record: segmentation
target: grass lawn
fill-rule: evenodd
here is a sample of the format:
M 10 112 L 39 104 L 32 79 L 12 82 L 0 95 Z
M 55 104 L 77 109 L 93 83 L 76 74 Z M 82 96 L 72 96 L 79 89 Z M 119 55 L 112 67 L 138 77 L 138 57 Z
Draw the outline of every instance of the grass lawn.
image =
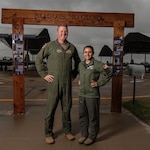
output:
M 127 109 L 128 110 L 137 117 L 141 120 L 149 125 L 150 125 L 150 99 L 146 100 L 135 100 L 134 104 L 133 105 L 133 101 L 131 101 L 123 102 L 123 107 Z

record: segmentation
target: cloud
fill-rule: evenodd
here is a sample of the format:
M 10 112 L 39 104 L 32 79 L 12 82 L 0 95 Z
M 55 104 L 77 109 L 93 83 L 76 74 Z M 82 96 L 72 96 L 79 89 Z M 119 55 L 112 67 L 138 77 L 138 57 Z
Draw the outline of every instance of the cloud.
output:
M 134 13 L 135 15 L 135 27 L 133 28 L 125 28 L 125 35 L 129 33 L 130 32 L 140 32 L 150 36 L 150 29 L 149 31 L 150 23 L 150 19 L 149 15 L 150 13 L 150 9 L 149 0 L 95 0 L 43 0 L 28 0 L 24 1 L 18 0 L 9 0 L 5 1 L 2 1 L 1 4 L 0 8 L 16 8 L 20 9 L 53 10 L 73 11 L 94 12 L 106 12 L 127 13 Z M 112 48 L 113 36 L 113 28 L 87 27 L 69 27 L 69 35 L 68 39 L 77 46 L 81 55 L 82 55 L 82 51 L 83 47 L 84 46 L 88 44 L 93 45 L 96 49 L 97 53 L 94 54 L 98 55 L 97 54 L 103 46 L 103 45 L 107 45 L 111 48 Z M 52 40 L 56 39 L 56 28 L 52 26 L 44 26 L 49 29 L 49 32 Z M 41 29 L 41 26 L 37 26 L 35 27 L 40 27 Z M 1 11 L 0 14 L 1 16 Z

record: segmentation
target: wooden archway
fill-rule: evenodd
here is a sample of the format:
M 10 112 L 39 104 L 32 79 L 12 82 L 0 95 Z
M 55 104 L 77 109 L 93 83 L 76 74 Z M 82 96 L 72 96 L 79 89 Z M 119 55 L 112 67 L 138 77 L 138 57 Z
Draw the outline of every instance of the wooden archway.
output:
M 23 45 L 24 24 L 33 25 L 53 25 L 66 24 L 69 26 L 77 26 L 100 27 L 113 27 L 114 29 L 113 50 L 113 67 L 112 88 L 111 111 L 120 113 L 121 111 L 122 99 L 122 85 L 123 63 L 123 52 L 124 28 L 127 27 L 134 27 L 134 14 L 124 13 L 108 13 L 88 12 L 84 12 L 62 11 L 36 10 L 14 9 L 7 9 L 3 8 L 2 11 L 2 23 L 7 24 L 12 24 L 12 30 L 13 40 L 12 44 L 16 44 L 20 41 Z M 13 60 L 14 71 L 13 77 L 14 109 L 14 113 L 17 114 L 24 114 L 25 112 L 24 81 L 24 72 L 23 68 L 24 62 L 23 62 L 19 64 L 14 62 Z M 19 73 L 18 75 L 18 71 L 19 69 Z M 13 55 L 14 60 L 15 59 Z M 119 51 L 119 56 L 118 54 Z M 14 69 L 17 68 L 16 70 Z

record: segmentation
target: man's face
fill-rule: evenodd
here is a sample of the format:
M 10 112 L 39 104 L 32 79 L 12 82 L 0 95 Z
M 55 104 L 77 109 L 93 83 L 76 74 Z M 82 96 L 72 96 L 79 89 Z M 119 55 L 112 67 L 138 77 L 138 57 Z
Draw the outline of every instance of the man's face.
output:
M 66 40 L 68 36 L 68 31 L 67 27 L 63 26 L 59 26 L 57 30 L 58 39 L 62 41 Z

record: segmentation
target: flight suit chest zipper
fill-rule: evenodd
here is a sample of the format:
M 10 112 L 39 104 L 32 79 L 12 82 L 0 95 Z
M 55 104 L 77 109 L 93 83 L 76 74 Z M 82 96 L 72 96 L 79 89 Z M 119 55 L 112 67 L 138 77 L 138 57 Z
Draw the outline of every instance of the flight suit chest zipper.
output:
M 65 52 L 63 52 L 62 63 L 61 61 L 62 65 L 62 80 L 61 78 L 62 83 L 64 83 L 65 75 Z
M 87 72 L 86 74 L 87 70 L 88 69 L 85 69 L 84 74 L 84 94 L 86 94 L 86 78 Z

